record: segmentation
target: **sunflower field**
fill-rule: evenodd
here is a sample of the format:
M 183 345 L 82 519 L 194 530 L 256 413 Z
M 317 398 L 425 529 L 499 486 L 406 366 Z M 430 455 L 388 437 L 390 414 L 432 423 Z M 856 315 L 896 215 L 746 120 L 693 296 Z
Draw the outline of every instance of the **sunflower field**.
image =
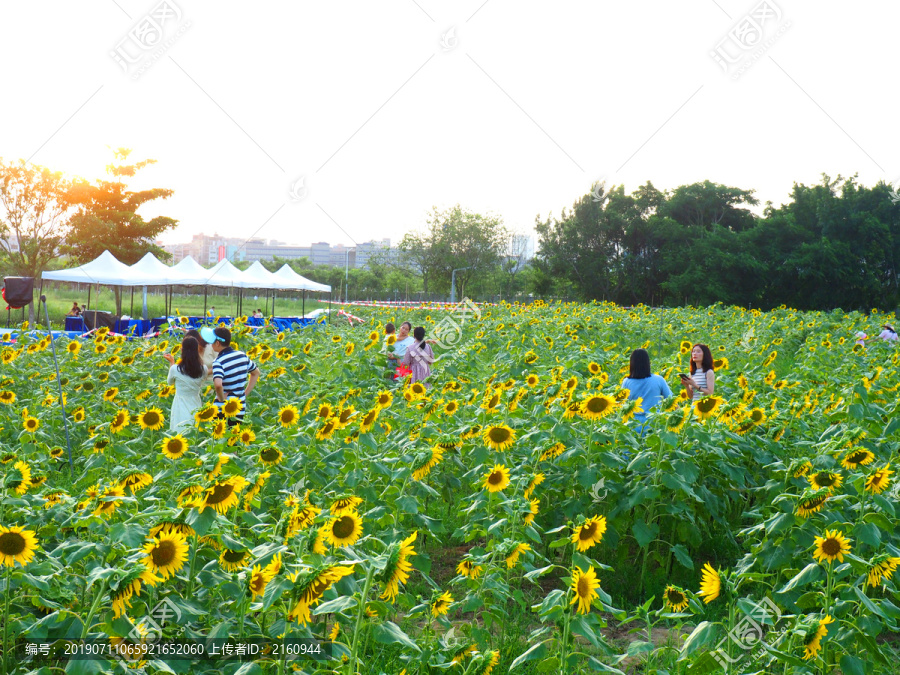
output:
M 0 405 L 2 673 L 337 673 L 485 675 L 489 673 L 898 673 L 900 526 L 896 470 L 900 445 L 900 350 L 885 342 L 854 343 L 856 330 L 868 331 L 892 317 L 722 307 L 665 309 L 538 304 L 485 306 L 462 324 L 453 348 L 438 347 L 428 386 L 390 380 L 383 324 L 407 320 L 431 333 L 452 307 L 353 309 L 366 323 L 337 323 L 286 333 L 235 325 L 235 341 L 262 369 L 245 410 L 232 399 L 223 412 L 245 418 L 231 427 L 211 403 L 196 411 L 193 427 L 170 433 L 166 353 L 178 354 L 178 335 L 133 341 L 101 332 L 83 342 L 22 331 L 17 342 L 0 345 Z M 641 403 L 621 388 L 632 350 L 643 346 L 674 392 L 640 424 Z M 715 394 L 691 403 L 676 385 L 694 343 L 709 344 L 716 362 Z M 162 650 L 218 639 L 264 645 L 252 655 Z M 287 644 L 322 647 L 314 657 Z

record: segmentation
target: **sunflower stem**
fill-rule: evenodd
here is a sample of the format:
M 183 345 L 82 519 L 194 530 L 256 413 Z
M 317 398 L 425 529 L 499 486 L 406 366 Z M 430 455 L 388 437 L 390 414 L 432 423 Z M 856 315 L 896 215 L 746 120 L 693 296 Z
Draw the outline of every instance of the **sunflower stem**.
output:
M 568 642 L 569 638 L 570 623 L 571 617 L 571 607 L 566 607 L 564 611 L 564 624 L 563 637 L 561 646 L 560 675 L 567 675 Z
M 825 614 L 830 617 L 833 582 L 833 562 L 829 562 L 827 569 L 826 595 Z M 824 674 L 828 672 L 828 644 L 826 640 L 822 645 L 822 657 L 824 666 L 823 670 Z
M 191 598 L 193 588 L 195 573 L 195 567 L 197 555 L 199 547 L 199 537 L 195 537 L 194 545 L 190 563 L 188 581 L 186 589 L 186 597 Z
M 82 640 L 86 638 L 89 632 L 92 622 L 94 616 L 99 607 L 107 586 L 107 581 L 104 580 L 96 593 L 91 607 L 84 623 L 81 638 Z
M 368 595 L 373 581 L 374 573 L 374 566 L 370 563 L 363 589 L 353 635 L 351 650 L 350 666 L 353 670 L 350 672 L 355 672 L 357 668 L 357 654 L 360 630 L 365 612 Z

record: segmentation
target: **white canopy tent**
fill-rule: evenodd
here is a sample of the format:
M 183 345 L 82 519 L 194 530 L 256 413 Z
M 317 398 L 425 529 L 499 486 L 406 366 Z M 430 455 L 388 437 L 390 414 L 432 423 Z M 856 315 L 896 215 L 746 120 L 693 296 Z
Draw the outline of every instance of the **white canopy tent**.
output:
M 42 280 L 62 281 L 113 286 L 164 286 L 183 285 L 204 287 L 204 306 L 206 298 L 206 287 L 211 286 L 225 288 L 270 290 L 295 290 L 303 292 L 303 307 L 305 312 L 305 292 L 331 293 L 331 286 L 314 282 L 298 274 L 286 264 L 275 273 L 269 272 L 259 261 L 255 261 L 247 270 L 242 272 L 226 259 L 220 261 L 210 269 L 205 269 L 189 256 L 173 266 L 167 266 L 149 252 L 139 261 L 131 266 L 125 265 L 108 251 L 104 251 L 97 259 L 75 268 L 42 273 Z M 88 291 L 88 305 L 90 305 L 90 285 Z M 166 314 L 170 313 L 167 300 Z

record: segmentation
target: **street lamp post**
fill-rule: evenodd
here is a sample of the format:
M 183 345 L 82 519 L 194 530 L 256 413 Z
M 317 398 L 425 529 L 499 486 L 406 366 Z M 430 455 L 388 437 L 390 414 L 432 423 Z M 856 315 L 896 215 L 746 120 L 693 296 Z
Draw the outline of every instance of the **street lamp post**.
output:
M 455 304 L 456 302 L 455 276 L 457 271 L 462 271 L 472 269 L 472 267 L 465 267 L 452 270 L 451 277 L 451 298 L 450 300 L 451 304 Z

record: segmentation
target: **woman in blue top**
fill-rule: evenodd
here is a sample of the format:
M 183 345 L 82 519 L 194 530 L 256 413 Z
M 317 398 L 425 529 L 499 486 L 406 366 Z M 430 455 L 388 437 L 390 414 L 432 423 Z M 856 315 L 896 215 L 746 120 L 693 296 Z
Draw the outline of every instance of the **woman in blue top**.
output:
M 630 359 L 630 375 L 622 381 L 622 387 L 629 390 L 629 400 L 642 399 L 641 406 L 644 412 L 638 413 L 634 416 L 643 424 L 650 410 L 659 404 L 662 399 L 672 396 L 672 392 L 664 379 L 660 375 L 652 374 L 649 353 L 644 349 L 637 349 L 632 352 Z

